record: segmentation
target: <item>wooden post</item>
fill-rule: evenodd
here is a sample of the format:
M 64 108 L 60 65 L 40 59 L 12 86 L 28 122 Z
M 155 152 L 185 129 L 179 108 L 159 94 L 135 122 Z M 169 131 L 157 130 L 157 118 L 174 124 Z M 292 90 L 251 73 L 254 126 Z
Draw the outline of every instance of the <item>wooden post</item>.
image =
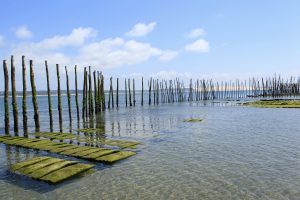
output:
M 86 88 L 86 68 L 84 68 L 84 77 L 83 90 L 82 105 L 82 115 L 83 121 L 85 121 L 85 117 L 86 113 L 85 115 L 86 109 L 86 94 L 85 96 L 86 92 L 85 90 Z
M 129 100 L 130 108 L 132 106 L 131 95 L 131 90 L 130 83 L 130 79 L 128 79 L 128 84 L 129 96 Z
M 112 108 L 114 108 L 114 100 L 113 89 L 112 76 L 110 79 L 110 84 L 111 98 Z
M 26 69 L 25 60 L 25 56 L 22 56 L 22 73 L 23 89 L 23 96 L 22 103 L 23 119 L 23 129 L 24 137 L 28 137 L 28 133 L 27 114 L 27 94 L 26 77 Z
M 143 80 L 143 76 L 142 79 L 142 87 L 141 100 L 141 106 L 143 106 L 144 100 L 144 91 Z
M 72 116 L 71 103 L 71 99 L 69 85 L 69 78 L 67 68 L 65 65 L 66 78 L 67 92 L 68 107 L 69 115 L 70 129 L 72 126 Z
M 135 80 L 133 78 L 133 105 L 135 106 L 136 101 L 135 98 Z
M 63 127 L 62 122 L 63 124 L 62 119 L 62 112 L 61 97 L 60 81 L 59 66 L 60 65 L 56 64 L 57 76 L 57 88 L 58 102 L 58 106 L 59 118 L 59 122 L 60 132 L 62 132 Z
M 79 110 L 78 95 L 78 89 L 77 74 L 77 65 L 75 65 L 75 99 L 76 105 L 77 115 L 77 119 L 79 123 L 80 120 L 80 114 Z
M 32 95 L 32 99 L 34 110 L 35 129 L 36 132 L 39 132 L 40 130 L 39 114 L 38 109 L 38 104 L 36 96 L 36 89 L 34 77 L 33 65 L 33 61 L 31 59 L 30 62 L 30 77 L 31 81 Z
M 97 89 L 96 74 L 96 72 L 94 69 L 93 74 L 94 88 L 94 97 L 95 107 L 94 111 L 95 109 L 95 114 L 97 114 L 98 110 L 98 100 L 97 102 L 98 96 L 97 98 L 98 94 Z
M 11 79 L 12 95 L 12 105 L 13 109 L 14 125 L 14 132 L 17 137 L 18 135 L 18 107 L 16 93 L 16 89 L 15 76 L 15 72 L 14 59 L 12 55 L 11 57 Z
M 92 91 L 92 87 L 91 72 L 91 66 L 89 66 L 89 105 L 90 113 L 89 111 L 90 116 L 93 116 L 94 112 L 93 96 Z
M 9 119 L 9 78 L 7 66 L 6 60 L 3 60 L 4 79 L 5 91 L 4 101 L 5 109 L 5 134 L 8 135 L 9 135 L 10 124 Z
M 152 83 L 152 79 L 151 77 L 149 82 L 148 80 L 149 94 L 149 105 L 151 105 L 151 87 Z
M 45 62 L 46 74 L 47 82 L 47 86 L 48 102 L 49 117 L 50 121 L 50 132 L 53 132 L 53 124 L 52 109 L 52 102 L 51 97 L 50 82 L 49 78 L 48 65 L 46 60 Z
M 125 100 L 126 108 L 128 104 L 127 99 L 127 80 L 125 77 Z
M 116 96 L 116 106 L 118 109 L 119 99 L 119 78 L 117 78 L 117 83 Z

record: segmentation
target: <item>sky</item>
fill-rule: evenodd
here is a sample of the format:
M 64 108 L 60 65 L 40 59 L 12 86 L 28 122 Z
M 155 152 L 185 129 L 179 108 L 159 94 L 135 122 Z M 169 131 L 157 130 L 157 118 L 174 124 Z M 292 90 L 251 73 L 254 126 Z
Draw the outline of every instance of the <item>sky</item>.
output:
M 25 55 L 28 69 L 29 59 L 33 60 L 38 90 L 44 90 L 46 86 L 44 61 L 47 60 L 50 69 L 51 87 L 56 89 L 55 64 L 59 64 L 63 83 L 65 73 L 63 67 L 68 66 L 71 84 L 74 89 L 74 66 L 78 64 L 79 76 L 79 81 L 82 81 L 82 71 L 84 67 L 91 66 L 95 70 L 102 71 L 106 77 L 132 78 L 139 79 L 143 76 L 147 79 L 149 76 L 161 79 L 171 79 L 177 77 L 185 80 L 200 78 L 211 79 L 219 81 L 239 78 L 244 79 L 251 77 L 272 76 L 276 73 L 285 76 L 298 76 L 300 71 L 300 1 L 294 0 L 247 0 L 243 1 L 235 0 L 188 0 L 184 1 L 174 0 L 170 1 L 162 0 L 143 1 L 139 0 L 117 0 L 111 1 L 91 0 L 87 1 L 79 0 L 54 0 L 50 1 L 30 0 L 1 0 L 0 25 L 0 57 L 10 63 L 10 55 L 14 55 L 16 70 L 17 90 L 21 90 L 21 56 Z M 2 92 L 4 81 L 0 81 L 0 89 Z M 0 73 L 0 80 L 3 80 L 3 69 Z

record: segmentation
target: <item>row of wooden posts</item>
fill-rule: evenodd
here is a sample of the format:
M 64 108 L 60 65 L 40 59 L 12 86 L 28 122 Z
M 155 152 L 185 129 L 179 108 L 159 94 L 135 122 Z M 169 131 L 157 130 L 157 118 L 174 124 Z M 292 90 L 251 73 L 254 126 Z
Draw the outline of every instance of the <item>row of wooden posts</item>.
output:
M 257 79 L 253 78 L 246 81 L 213 82 L 212 80 L 197 79 L 194 83 L 191 78 L 188 89 L 186 88 L 184 82 L 177 78 L 174 80 L 160 80 L 152 78 L 148 79 L 148 104 L 171 103 L 175 102 L 194 101 L 217 99 L 260 97 L 269 97 L 274 98 L 282 96 L 287 96 L 294 97 L 300 95 L 300 79 L 293 77 L 287 80 L 275 75 L 274 77 Z M 108 96 L 108 101 L 106 106 L 104 83 L 104 77 L 102 73 L 98 71 L 91 71 L 91 67 L 84 69 L 82 96 L 82 109 L 80 118 L 80 112 L 77 73 L 77 66 L 75 66 L 75 99 L 78 123 L 81 117 L 84 122 L 107 109 L 119 108 L 119 78 L 116 79 L 116 91 L 113 87 L 113 78 L 110 77 Z M 14 57 L 11 55 L 11 89 L 14 126 L 14 132 L 17 136 L 19 132 L 18 123 L 18 107 L 16 93 L 15 72 Z M 30 78 L 35 127 L 36 132 L 40 132 L 40 122 L 37 95 L 34 74 L 33 60 L 29 60 L 30 72 Z M 26 66 L 25 57 L 22 55 L 22 73 L 23 95 L 22 103 L 23 125 L 24 136 L 28 136 L 27 96 L 26 73 Z M 10 126 L 9 117 L 9 77 L 7 61 L 3 59 L 4 81 L 5 129 L 5 133 L 9 135 Z M 125 79 L 125 107 L 137 106 L 136 97 L 135 80 Z M 59 125 L 60 133 L 63 129 L 62 106 L 61 98 L 60 77 L 59 65 L 56 63 L 57 81 L 57 93 L 58 103 Z M 53 133 L 53 123 L 51 95 L 48 64 L 45 60 L 45 66 L 47 82 L 48 108 L 49 112 L 50 130 Z M 67 91 L 67 96 L 70 126 L 72 123 L 72 108 L 69 81 L 68 68 L 65 67 Z M 141 105 L 144 106 L 144 80 L 142 76 L 141 81 Z

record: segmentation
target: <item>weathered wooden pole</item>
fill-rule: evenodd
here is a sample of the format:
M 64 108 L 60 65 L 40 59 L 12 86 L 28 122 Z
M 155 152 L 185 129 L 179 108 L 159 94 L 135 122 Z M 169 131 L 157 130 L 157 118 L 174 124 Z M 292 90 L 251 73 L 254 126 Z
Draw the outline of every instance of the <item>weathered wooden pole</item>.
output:
M 85 95 L 86 99 L 85 103 L 86 113 L 85 111 L 86 116 L 84 117 L 88 118 L 89 114 L 89 109 L 88 104 L 89 106 L 89 101 L 88 86 L 88 73 L 86 69 L 85 74 L 86 78 L 85 91 Z
M 28 137 L 28 129 L 27 118 L 28 120 L 27 113 L 27 92 L 26 75 L 26 71 L 25 56 L 22 56 L 22 73 L 23 89 L 23 95 L 22 104 L 23 120 L 23 129 L 24 137 Z
M 75 100 L 76 104 L 77 118 L 78 123 L 80 120 L 79 104 L 78 99 L 78 88 L 77 73 L 77 65 L 75 65 Z
M 111 99 L 111 82 L 110 83 L 110 87 L 109 92 L 108 96 L 109 94 L 108 105 L 108 109 L 110 109 Z M 111 77 L 110 80 L 111 81 Z
M 133 78 L 133 103 L 134 107 L 136 103 L 135 94 L 135 81 Z
M 9 119 L 9 78 L 7 66 L 6 60 L 3 60 L 4 79 L 5 91 L 4 97 L 5 113 L 5 134 L 8 135 L 9 135 L 10 124 Z
M 98 96 L 97 87 L 96 76 L 96 72 L 94 69 L 93 74 L 94 88 L 94 95 L 95 109 L 94 108 L 95 114 L 97 114 L 98 110 Z
M 68 109 L 69 113 L 69 117 L 70 127 L 72 126 L 72 114 L 71 103 L 71 99 L 69 85 L 69 78 L 67 68 L 67 66 L 65 66 L 66 77 L 67 93 Z
M 36 94 L 36 89 L 34 77 L 33 65 L 33 61 L 31 60 L 30 60 L 30 76 L 32 92 L 32 99 L 34 111 L 35 128 L 36 133 L 37 132 L 41 131 L 40 130 L 39 113 L 38 108 L 38 104 Z
M 132 105 L 131 93 L 130 80 L 130 79 L 128 79 L 128 83 L 129 97 L 129 102 L 131 108 Z
M 150 81 L 148 80 L 149 94 L 149 105 L 151 105 L 151 90 L 152 82 L 152 78 L 150 78 Z
M 60 132 L 64 131 L 63 130 L 62 113 L 61 95 L 60 82 L 59 65 L 60 64 L 56 64 L 57 78 L 57 90 L 58 100 L 58 104 L 59 120 L 59 124 Z
M 53 132 L 53 124 L 52 109 L 51 91 L 50 87 L 50 83 L 49 74 L 47 61 L 45 61 L 46 74 L 47 82 L 47 86 L 48 102 L 49 117 L 50 121 L 50 132 Z
M 116 106 L 118 109 L 119 101 L 119 78 L 117 78 L 117 82 L 116 95 Z
M 93 93 L 92 88 L 92 80 L 91 75 L 92 77 L 91 72 L 91 66 L 89 66 L 89 107 L 90 111 L 89 112 L 90 116 L 93 116 L 94 112 L 93 96 L 92 91 Z
M 127 99 L 127 80 L 125 77 L 125 100 L 126 108 L 128 104 Z
M 102 100 L 102 110 L 104 111 L 106 107 L 105 104 L 105 99 L 104 84 L 104 77 L 102 73 L 101 74 L 101 86 Z
M 141 99 L 141 106 L 143 106 L 144 100 L 144 89 L 143 80 L 143 76 L 142 79 L 142 86 Z
M 113 109 L 114 107 L 114 100 L 113 89 L 112 76 L 110 79 L 110 86 L 111 90 L 110 88 L 111 93 L 112 107 Z
M 11 79 L 12 95 L 12 105 L 13 109 L 14 125 L 14 132 L 17 137 L 18 135 L 18 107 L 16 94 L 16 90 L 15 75 L 15 71 L 14 58 L 15 57 L 11 56 Z
M 86 86 L 85 88 L 86 80 L 86 72 L 85 74 L 86 68 L 84 68 L 84 73 L 83 88 L 83 93 L 82 97 L 83 95 L 82 100 L 82 118 L 84 122 L 85 120 L 85 103 L 86 99 L 85 92 L 86 94 L 85 90 Z

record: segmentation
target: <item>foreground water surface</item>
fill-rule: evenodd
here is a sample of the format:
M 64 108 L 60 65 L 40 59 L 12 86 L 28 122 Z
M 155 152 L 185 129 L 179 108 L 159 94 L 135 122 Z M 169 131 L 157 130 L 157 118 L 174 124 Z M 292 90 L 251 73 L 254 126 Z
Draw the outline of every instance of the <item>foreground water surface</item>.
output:
M 74 158 L 0 144 L 0 199 L 300 199 L 300 129 L 299 125 L 300 113 L 298 109 L 270 109 L 246 107 L 240 106 L 230 102 L 201 102 L 199 103 L 184 103 L 168 104 L 130 108 L 125 109 L 124 106 L 118 110 L 108 111 L 99 117 L 105 129 L 106 136 L 110 138 L 135 140 L 143 143 L 134 150 L 138 155 L 112 165 L 97 164 L 95 172 L 79 178 L 75 178 L 54 186 L 14 174 L 9 171 L 9 166 L 14 163 L 36 155 L 48 155 L 70 159 Z M 39 97 L 39 101 L 42 130 L 49 131 L 46 97 Z M 191 117 L 204 119 L 199 123 L 187 123 L 182 121 Z M 64 128 L 69 131 L 69 123 L 67 112 L 64 112 Z M 30 130 L 34 127 L 31 108 L 29 106 Z M 3 133 L 3 107 L 1 107 L 0 124 L 2 135 Z M 56 110 L 54 114 L 55 130 L 59 130 Z M 73 127 L 77 126 L 76 120 L 73 120 Z M 72 114 L 75 118 L 75 110 Z M 22 120 L 20 115 L 20 125 Z

